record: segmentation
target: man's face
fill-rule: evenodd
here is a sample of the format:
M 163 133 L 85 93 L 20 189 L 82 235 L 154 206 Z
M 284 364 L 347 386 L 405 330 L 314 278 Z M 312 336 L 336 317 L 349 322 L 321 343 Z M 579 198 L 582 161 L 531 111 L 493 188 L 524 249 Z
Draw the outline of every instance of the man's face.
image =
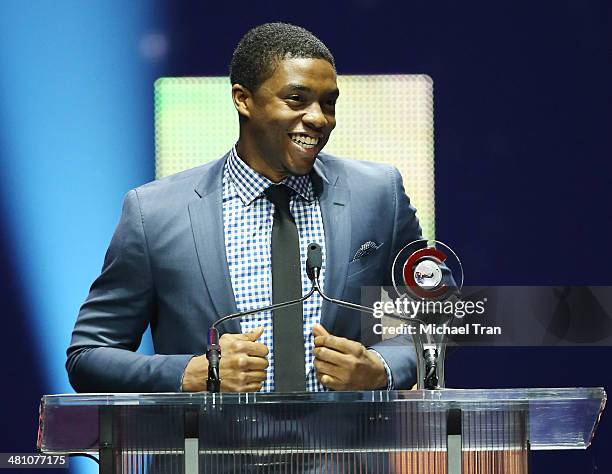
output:
M 262 83 L 251 98 L 248 119 L 246 125 L 250 139 L 244 141 L 249 144 L 239 152 L 252 168 L 277 183 L 288 175 L 304 175 L 310 172 L 317 156 L 327 142 L 331 133 L 335 126 L 335 104 L 339 93 L 336 82 L 336 74 L 331 64 L 323 59 L 292 58 L 280 61 L 272 76 Z

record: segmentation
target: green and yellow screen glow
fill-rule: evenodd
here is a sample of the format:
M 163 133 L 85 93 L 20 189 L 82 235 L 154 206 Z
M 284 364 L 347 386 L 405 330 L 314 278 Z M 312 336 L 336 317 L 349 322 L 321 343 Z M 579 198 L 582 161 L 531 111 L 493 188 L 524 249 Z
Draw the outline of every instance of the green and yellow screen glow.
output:
M 433 82 L 427 75 L 348 75 L 338 77 L 338 86 L 341 92 L 336 108 L 337 125 L 325 149 L 328 153 L 353 159 L 388 163 L 397 167 L 403 177 L 405 189 L 417 211 L 425 238 L 435 238 L 434 153 L 433 128 Z M 180 77 L 158 79 L 155 84 L 155 117 L 156 177 L 161 178 L 199 165 L 222 156 L 234 145 L 238 136 L 238 118 L 231 100 L 231 87 L 228 77 Z

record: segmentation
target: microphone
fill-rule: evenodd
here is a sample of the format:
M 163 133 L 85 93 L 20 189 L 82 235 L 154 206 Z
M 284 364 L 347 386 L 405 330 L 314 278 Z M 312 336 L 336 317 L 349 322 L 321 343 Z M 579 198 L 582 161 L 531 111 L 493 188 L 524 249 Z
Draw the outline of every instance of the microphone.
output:
M 310 243 L 307 248 L 307 257 L 306 266 L 307 274 L 313 285 L 311 292 L 316 291 L 325 300 L 333 304 L 349 308 L 350 309 L 367 312 L 374 315 L 374 309 L 369 307 L 331 298 L 326 295 L 321 288 L 319 282 L 320 272 L 322 265 L 322 250 L 320 245 L 316 243 Z
M 316 243 L 310 243 L 307 247 L 307 255 L 306 268 L 307 274 L 312 283 L 310 291 L 305 295 L 298 299 L 288 301 L 274 304 L 251 310 L 231 314 L 221 318 L 214 322 L 211 327 L 208 334 L 208 344 L 206 354 L 209 365 L 208 369 L 207 390 L 212 393 L 218 393 L 220 390 L 220 372 L 219 367 L 221 356 L 221 350 L 217 326 L 229 320 L 260 312 L 277 309 L 294 305 L 300 304 L 312 296 L 315 292 L 319 293 L 324 300 L 337 305 L 362 312 L 371 314 L 375 314 L 374 309 L 369 307 L 328 297 L 323 291 L 320 286 L 319 280 L 322 263 L 322 250 L 320 245 Z M 393 313 L 389 313 L 385 312 L 385 315 L 406 322 L 406 319 Z
M 307 251 L 307 255 L 306 268 L 308 277 L 312 281 L 319 278 L 322 265 L 322 250 L 319 244 L 315 243 L 309 243 Z

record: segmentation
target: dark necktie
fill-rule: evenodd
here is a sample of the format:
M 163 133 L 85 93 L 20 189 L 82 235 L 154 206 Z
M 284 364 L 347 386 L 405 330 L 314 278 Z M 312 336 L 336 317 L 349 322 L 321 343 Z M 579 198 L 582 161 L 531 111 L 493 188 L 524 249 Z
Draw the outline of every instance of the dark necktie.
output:
M 266 196 L 275 206 L 272 234 L 272 289 L 273 303 L 279 303 L 300 298 L 302 294 L 301 269 L 299 240 L 297 228 L 289 206 L 292 191 L 284 185 L 272 185 L 266 191 Z M 305 391 L 305 366 L 302 304 L 273 310 L 273 338 L 275 391 L 279 392 L 300 391 Z

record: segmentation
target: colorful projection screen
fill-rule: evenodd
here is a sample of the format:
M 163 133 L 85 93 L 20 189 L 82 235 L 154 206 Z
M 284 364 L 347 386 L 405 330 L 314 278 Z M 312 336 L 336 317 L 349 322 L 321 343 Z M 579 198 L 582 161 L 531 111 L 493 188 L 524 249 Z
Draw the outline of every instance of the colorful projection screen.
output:
M 433 82 L 427 75 L 348 75 L 338 77 L 338 84 L 341 94 L 336 106 L 337 125 L 325 149 L 328 153 L 354 159 L 390 163 L 397 167 L 402 175 L 406 190 L 416 208 L 426 238 L 435 238 L 434 153 L 433 128 Z M 161 178 L 198 165 L 222 156 L 232 147 L 238 136 L 238 118 L 231 100 L 231 87 L 228 77 L 179 77 L 158 79 L 155 84 L 155 121 L 156 177 Z

